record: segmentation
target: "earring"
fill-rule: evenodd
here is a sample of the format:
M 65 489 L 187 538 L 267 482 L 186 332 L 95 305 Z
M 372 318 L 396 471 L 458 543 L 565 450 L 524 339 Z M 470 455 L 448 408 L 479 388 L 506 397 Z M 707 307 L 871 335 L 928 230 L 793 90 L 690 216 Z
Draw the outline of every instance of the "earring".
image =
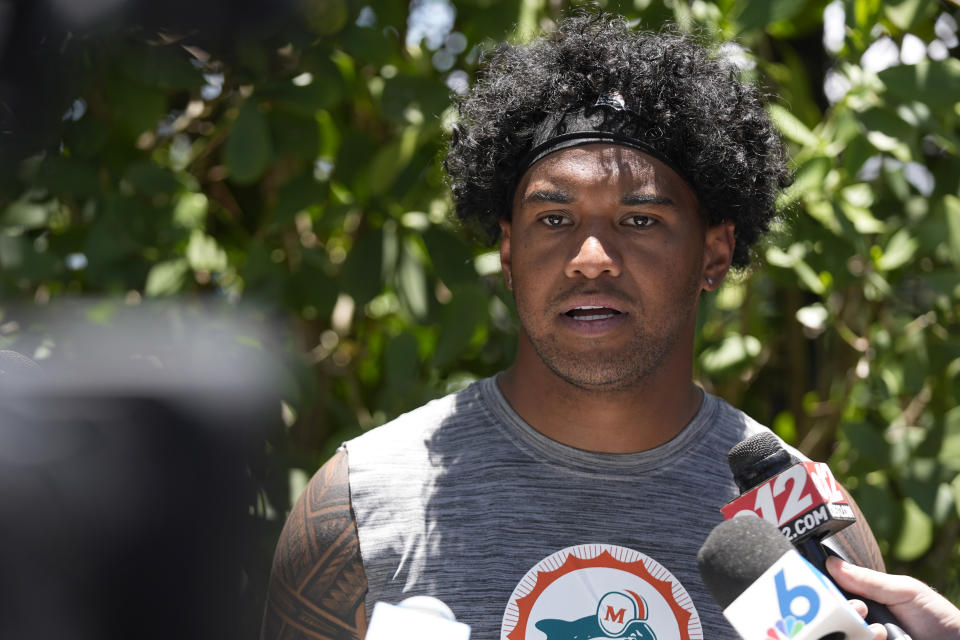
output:
M 508 288 L 512 287 L 512 278 L 510 274 L 508 273 L 506 277 L 506 283 Z
M 706 279 L 707 284 L 710 286 L 714 286 L 714 281 L 711 277 L 707 276 Z

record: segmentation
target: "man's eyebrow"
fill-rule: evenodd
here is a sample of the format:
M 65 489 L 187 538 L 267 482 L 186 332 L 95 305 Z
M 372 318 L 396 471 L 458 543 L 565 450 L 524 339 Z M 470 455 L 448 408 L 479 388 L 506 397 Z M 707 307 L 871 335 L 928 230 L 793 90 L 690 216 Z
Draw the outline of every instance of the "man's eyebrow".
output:
M 574 198 L 567 192 L 559 189 L 539 189 L 524 195 L 520 203 L 521 205 L 533 202 L 548 202 L 564 204 L 569 204 L 574 202 Z
M 621 204 L 629 206 L 636 206 L 653 204 L 656 205 L 675 205 L 674 201 L 668 197 L 643 194 L 628 194 L 621 199 Z

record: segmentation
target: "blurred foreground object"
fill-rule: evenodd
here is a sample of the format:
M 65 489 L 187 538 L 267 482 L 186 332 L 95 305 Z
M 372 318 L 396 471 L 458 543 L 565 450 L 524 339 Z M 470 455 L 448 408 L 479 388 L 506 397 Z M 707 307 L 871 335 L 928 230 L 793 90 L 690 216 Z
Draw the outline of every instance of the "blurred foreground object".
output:
M 258 342 L 266 336 L 225 314 L 170 305 L 134 307 L 100 301 L 12 311 L 22 326 L 43 332 L 48 357 L 37 376 L 36 367 L 8 368 L 0 381 L 0 549 L 0 638 L 62 639 L 159 638 L 223 638 L 239 636 L 237 612 L 244 580 L 241 558 L 248 536 L 245 525 L 251 465 L 264 432 L 278 414 L 277 376 Z M 19 361 L 12 355 L 2 363 Z M 26 335 L 17 344 L 30 343 Z

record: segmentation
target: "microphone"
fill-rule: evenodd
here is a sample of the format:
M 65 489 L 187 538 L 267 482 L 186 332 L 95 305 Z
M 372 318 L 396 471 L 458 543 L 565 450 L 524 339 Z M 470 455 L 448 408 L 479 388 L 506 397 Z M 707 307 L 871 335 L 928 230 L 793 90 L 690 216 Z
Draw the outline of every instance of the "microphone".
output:
M 782 447 L 778 438 L 769 432 L 761 432 L 735 445 L 728 454 L 728 461 L 736 483 L 742 494 L 720 509 L 726 520 L 745 514 L 757 515 L 776 527 L 822 575 L 827 576 L 826 560 L 831 554 L 847 560 L 839 551 L 821 544 L 822 539 L 835 533 L 855 522 L 855 515 L 828 466 L 824 463 L 799 461 Z M 899 622 L 885 605 L 840 589 L 847 598 L 855 598 L 865 602 L 868 608 L 867 622 L 885 625 L 889 640 L 905 640 L 910 637 L 898 626 Z
M 761 518 L 746 516 L 723 521 L 713 529 L 698 553 L 698 567 L 704 583 L 723 610 L 724 616 L 744 639 L 764 638 L 771 640 L 872 640 L 873 633 L 831 581 L 802 557 L 773 525 Z
M 397 606 L 382 601 L 375 604 L 365 640 L 469 640 L 471 630 L 469 626 L 456 620 L 450 608 L 439 599 L 428 596 L 414 596 L 404 600 Z
M 724 518 L 729 519 L 744 512 L 756 514 L 778 527 L 788 539 L 798 545 L 810 538 L 818 540 L 835 533 L 855 522 L 856 518 L 827 464 L 816 462 L 802 462 L 792 457 L 779 443 L 774 434 L 763 432 L 735 445 L 728 454 L 728 461 L 742 495 L 721 508 Z

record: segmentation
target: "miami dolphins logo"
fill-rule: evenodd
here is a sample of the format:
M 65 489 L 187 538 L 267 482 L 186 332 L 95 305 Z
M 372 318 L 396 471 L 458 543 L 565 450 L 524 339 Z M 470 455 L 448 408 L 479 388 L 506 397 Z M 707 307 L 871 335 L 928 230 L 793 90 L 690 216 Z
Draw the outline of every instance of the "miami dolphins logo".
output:
M 547 557 L 530 570 L 518 584 L 506 607 L 501 628 L 501 640 L 703 640 L 703 634 L 698 615 L 690 597 L 676 578 L 664 567 L 646 555 L 628 548 L 603 544 L 569 547 Z
M 657 640 L 656 635 L 646 621 L 646 602 L 642 597 L 626 589 L 626 593 L 612 592 L 605 595 L 600 601 L 595 615 L 581 618 L 570 622 L 553 619 L 544 619 L 535 623 L 536 628 L 544 632 L 548 640 L 589 640 L 595 638 L 628 638 L 632 640 Z

